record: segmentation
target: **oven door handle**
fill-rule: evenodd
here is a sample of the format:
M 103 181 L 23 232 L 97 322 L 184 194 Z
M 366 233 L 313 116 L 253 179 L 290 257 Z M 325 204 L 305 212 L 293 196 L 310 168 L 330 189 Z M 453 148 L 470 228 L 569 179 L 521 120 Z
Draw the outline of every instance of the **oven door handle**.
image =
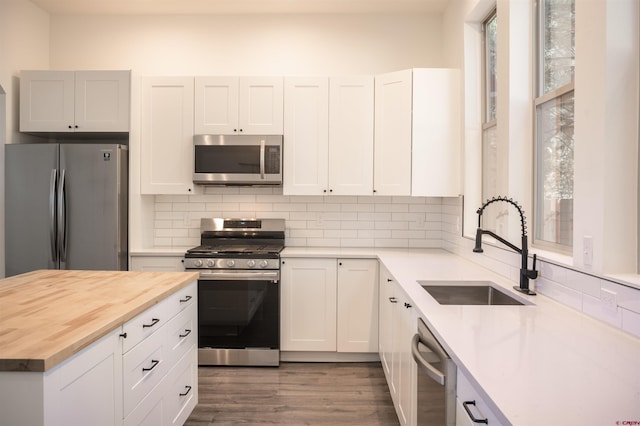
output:
M 199 280 L 241 280 L 246 281 L 250 280 L 273 281 L 279 281 L 280 276 L 278 271 L 269 272 L 271 271 L 250 272 L 240 271 L 224 271 L 204 272 L 200 272 Z

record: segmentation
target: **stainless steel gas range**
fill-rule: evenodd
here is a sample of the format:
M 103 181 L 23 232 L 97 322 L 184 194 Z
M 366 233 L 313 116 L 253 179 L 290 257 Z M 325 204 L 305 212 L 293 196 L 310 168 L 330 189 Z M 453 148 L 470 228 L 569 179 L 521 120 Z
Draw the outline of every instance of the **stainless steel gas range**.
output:
M 201 222 L 201 245 L 187 251 L 185 255 L 185 269 L 189 271 L 199 271 L 198 288 L 198 353 L 199 365 L 234 365 L 279 366 L 280 330 L 280 252 L 284 249 L 285 219 L 245 219 L 203 218 Z

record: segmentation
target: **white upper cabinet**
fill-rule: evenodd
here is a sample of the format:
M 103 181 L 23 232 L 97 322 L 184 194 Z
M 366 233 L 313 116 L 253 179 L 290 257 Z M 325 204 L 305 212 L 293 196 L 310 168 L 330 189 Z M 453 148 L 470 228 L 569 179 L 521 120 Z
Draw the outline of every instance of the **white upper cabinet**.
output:
M 461 143 L 460 78 L 459 71 L 454 69 L 412 69 L 376 76 L 375 121 L 375 146 L 374 191 L 378 195 L 449 196 L 458 196 L 460 192 L 460 147 Z
M 329 192 L 334 195 L 373 195 L 374 135 L 374 80 L 372 76 L 354 76 L 352 77 L 331 77 L 330 82 L 329 105 Z
M 281 135 L 283 131 L 283 77 L 226 77 L 212 76 L 212 77 L 195 77 L 195 121 L 194 126 L 195 134 L 242 134 Z
M 404 70 L 377 76 L 375 78 L 375 118 L 374 191 L 376 195 L 411 195 L 411 169 L 412 81 L 412 70 Z
M 20 81 L 20 131 L 25 132 L 128 132 L 130 119 L 130 71 L 22 71 Z
M 369 75 L 348 77 L 289 77 L 285 79 L 284 158 L 284 195 L 371 195 L 373 180 L 373 78 Z
M 457 69 L 413 69 L 413 100 L 412 153 L 412 196 L 458 196 L 461 192 L 461 127 L 460 74 Z
M 143 77 L 142 80 L 140 165 L 141 167 L 141 194 L 190 194 L 194 192 L 193 175 L 193 129 L 194 83 L 193 77 Z
M 300 77 L 286 77 L 285 83 L 284 143 L 283 184 L 283 194 L 288 195 L 322 195 L 327 193 L 328 171 L 329 99 L 328 78 Z

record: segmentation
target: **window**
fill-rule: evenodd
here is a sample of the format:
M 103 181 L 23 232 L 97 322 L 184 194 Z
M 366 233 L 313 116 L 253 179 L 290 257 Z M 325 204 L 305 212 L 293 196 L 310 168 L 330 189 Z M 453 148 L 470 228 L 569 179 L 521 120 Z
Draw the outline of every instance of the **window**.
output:
M 483 23 L 483 114 L 482 137 L 482 201 L 500 195 L 498 185 L 499 166 L 498 155 L 497 124 L 497 16 L 495 8 Z M 484 216 L 483 225 L 486 229 L 496 231 L 495 214 L 488 214 Z
M 573 186 L 574 172 L 573 167 L 574 155 L 574 92 L 575 0 L 538 0 L 537 7 L 538 26 L 537 65 L 537 96 L 535 102 L 536 111 L 535 118 L 536 122 L 535 149 L 534 244 L 548 247 L 560 251 L 571 251 L 573 239 Z

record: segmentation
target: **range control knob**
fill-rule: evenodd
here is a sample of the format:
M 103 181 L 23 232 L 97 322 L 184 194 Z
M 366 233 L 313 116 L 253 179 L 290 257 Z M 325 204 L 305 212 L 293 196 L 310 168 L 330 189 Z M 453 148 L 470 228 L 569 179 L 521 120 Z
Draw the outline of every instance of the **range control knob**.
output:
M 211 268 L 215 267 L 215 260 L 211 259 L 207 261 L 207 266 Z
M 265 268 L 269 265 L 268 264 L 267 260 L 262 260 L 259 264 L 259 265 L 261 268 Z
M 253 268 L 256 264 L 255 260 L 251 259 L 253 260 L 248 260 L 247 265 L 249 268 Z
M 235 261 L 233 260 L 227 260 L 226 264 L 228 268 L 229 266 L 230 268 L 235 266 Z
M 194 265 L 197 267 L 201 267 L 203 265 L 203 261 L 200 259 L 198 259 L 194 261 Z

